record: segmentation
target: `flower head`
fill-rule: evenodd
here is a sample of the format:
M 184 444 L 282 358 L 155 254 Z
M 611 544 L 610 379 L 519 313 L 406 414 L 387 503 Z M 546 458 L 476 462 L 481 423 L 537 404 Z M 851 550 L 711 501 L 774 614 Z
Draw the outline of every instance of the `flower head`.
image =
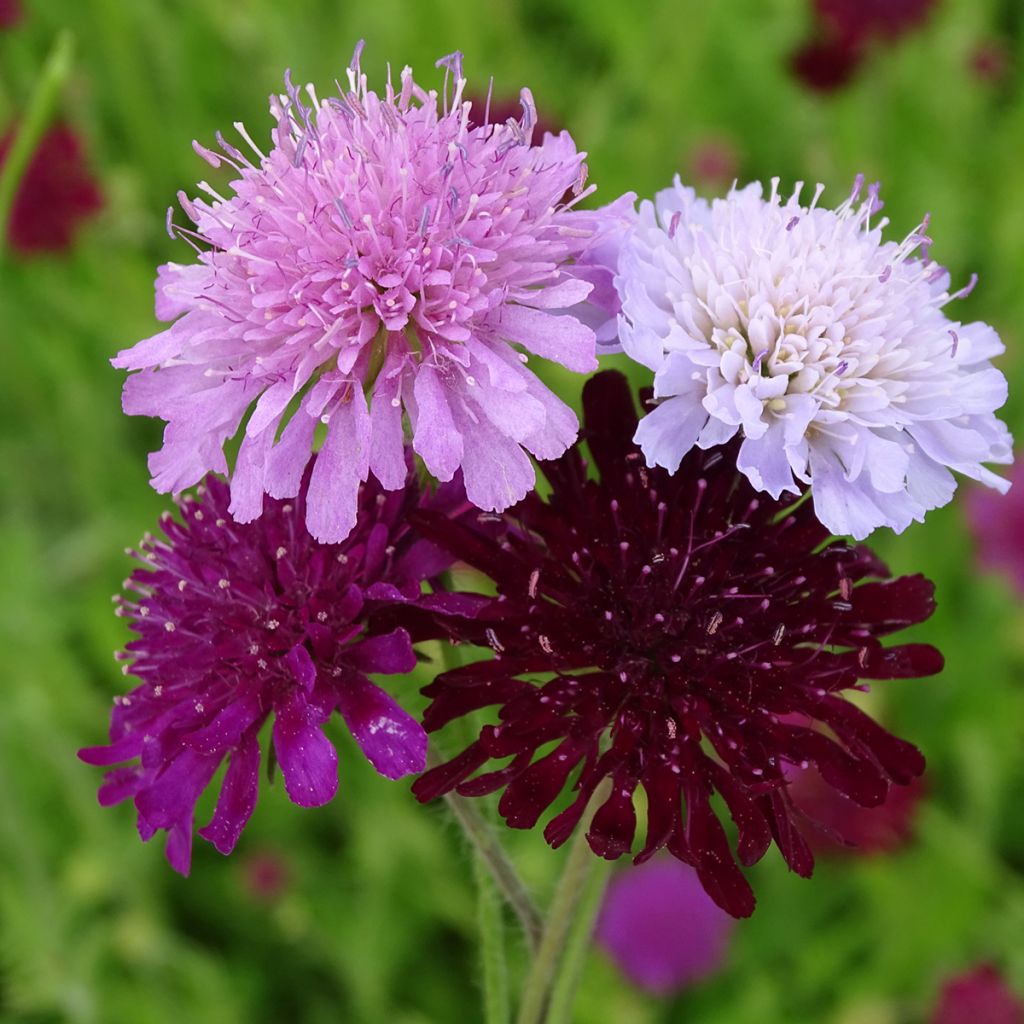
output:
M 1007 381 L 989 360 L 1004 349 L 994 330 L 984 323 L 950 321 L 943 308 L 972 287 L 950 294 L 948 273 L 922 252 L 929 244 L 926 220 L 901 243 L 883 241 L 877 185 L 861 200 L 862 178 L 858 178 L 850 197 L 834 211 L 818 206 L 822 186 L 804 207 L 799 186 L 787 200 L 780 196 L 776 178 L 766 199 L 757 183 L 709 204 L 678 183 L 642 205 L 637 229 L 624 245 L 617 280 L 622 298 L 621 346 L 634 359 L 654 370 L 657 405 L 641 422 L 636 438 L 650 464 L 674 470 L 691 447 L 708 448 L 742 436 L 737 465 L 754 487 L 776 498 L 810 484 L 818 519 L 833 532 L 861 539 L 883 524 L 899 531 L 950 500 L 956 485 L 951 469 L 1004 491 L 1009 485 L 982 464 L 1011 462 L 1010 436 L 993 412 L 1006 401 Z
M 124 411 L 167 419 L 163 448 L 149 459 L 156 489 L 177 492 L 210 470 L 228 471 L 222 447 L 249 414 L 231 483 L 231 513 L 241 523 L 259 515 L 263 493 L 285 498 L 295 493 L 319 424 L 327 427 L 307 498 L 307 527 L 320 541 L 341 541 L 355 523 L 357 486 L 371 474 L 388 490 L 404 484 L 403 415 L 411 428 L 413 446 L 435 478 L 447 482 L 461 466 L 469 500 L 483 509 L 504 509 L 534 486 L 530 457 L 555 458 L 575 439 L 575 415 L 526 367 L 527 357 L 516 345 L 579 372 L 595 368 L 595 332 L 566 310 L 586 300 L 593 284 L 574 275 L 573 264 L 599 242 L 602 214 L 576 211 L 560 201 L 567 189 L 586 197 L 584 159 L 567 132 L 533 141 L 536 116 L 529 90 L 522 90 L 519 121 L 474 124 L 458 54 L 444 60 L 446 85 L 441 95 L 418 87 L 407 67 L 382 96 L 368 89 L 356 52 L 345 91 L 323 100 L 292 87 L 270 102 L 277 126 L 267 155 L 236 125 L 255 155 L 251 158 L 218 135 L 220 152 L 195 147 L 215 168 L 226 162 L 237 173 L 228 198 L 201 182 L 206 198 L 179 198 L 198 231 L 174 230 L 201 243 L 195 264 L 162 266 L 157 281 L 157 315 L 173 326 L 117 356 L 115 366 L 140 371 L 126 380 Z
M 925 645 L 883 646 L 881 638 L 928 617 L 933 611 L 933 586 L 920 576 L 892 579 L 871 551 L 830 540 L 807 502 L 759 496 L 735 469 L 735 447 L 689 453 L 676 474 L 646 469 L 630 439 L 638 420 L 623 376 L 607 371 L 588 381 L 584 391 L 584 430 L 600 479 L 590 479 L 578 448 L 542 468 L 553 489 L 547 501 L 534 492 L 507 514 L 503 539 L 429 512 L 413 514 L 423 534 L 495 580 L 498 594 L 472 618 L 451 618 L 448 627 L 457 639 L 490 645 L 495 656 L 442 674 L 423 692 L 433 699 L 423 718 L 429 732 L 481 708 L 499 706 L 498 719 L 453 760 L 429 771 L 413 785 L 418 799 L 427 800 L 453 789 L 470 796 L 504 789 L 498 809 L 511 827 L 532 828 L 572 780 L 576 798 L 548 822 L 544 835 L 556 847 L 575 829 L 598 786 L 610 778 L 611 790 L 595 812 L 587 837 L 595 853 L 612 859 L 632 850 L 637 823 L 633 799 L 639 786 L 647 793 L 647 840 L 635 859 L 642 863 L 662 847 L 694 866 L 709 895 L 733 915 L 749 915 L 755 902 L 710 800 L 719 792 L 739 828 L 738 857 L 745 866 L 757 862 L 774 839 L 792 869 L 807 876 L 814 863 L 789 795 L 786 765 L 816 765 L 828 783 L 865 806 L 881 804 L 892 783 L 907 784 L 924 769 L 916 748 L 890 735 L 842 695 L 863 680 L 924 676 L 940 670 L 940 653 Z M 810 725 L 792 723 L 793 714 L 804 714 Z
M 1024 598 L 1024 539 L 1021 532 L 1021 524 L 1024 520 L 1024 489 L 1021 469 L 1016 465 L 1010 477 L 1015 485 L 1006 496 L 975 488 L 968 494 L 966 505 L 967 520 L 974 540 L 978 562 L 983 568 L 1005 575 L 1022 598 Z
M 158 830 L 168 831 L 167 858 L 178 872 L 189 872 L 196 801 L 226 758 L 229 762 L 213 818 L 199 833 L 225 855 L 233 849 L 256 803 L 260 760 L 259 731 L 273 715 L 271 764 L 280 764 L 288 797 L 299 806 L 318 806 L 332 799 L 338 786 L 336 750 L 322 729 L 336 710 L 376 770 L 390 779 L 423 770 L 427 740 L 421 726 L 367 675 L 409 673 L 416 663 L 409 632 L 380 619 L 390 606 L 431 604 L 421 593 L 421 581 L 439 574 L 451 560 L 410 532 L 407 514 L 421 502 L 445 515 L 456 514 L 465 501 L 456 481 L 426 498 L 412 479 L 407 490 L 386 494 L 369 482 L 361 489 L 358 525 L 344 544 L 324 545 L 312 539 L 302 525 L 309 473 L 294 501 L 266 500 L 262 517 L 252 525 L 230 521 L 228 486 L 211 475 L 197 494 L 182 501 L 180 520 L 166 514 L 161 524 L 165 539 L 145 538 L 134 556 L 141 564 L 125 582 L 126 597 L 116 596 L 118 614 L 129 618 L 137 636 L 119 657 L 142 684 L 114 701 L 110 744 L 80 751 L 80 758 L 93 765 L 131 764 L 110 771 L 99 795 L 104 806 L 134 797 L 141 837 L 147 841 Z
M 80 139 L 67 125 L 57 124 L 43 135 L 25 170 L 13 202 L 6 231 L 12 249 L 22 254 L 64 250 L 70 247 L 80 223 L 102 209 L 103 198 L 98 186 L 87 169 Z M 15 137 L 12 130 L 0 140 L 0 166 L 4 162 Z
M 939 1003 L 931 1019 L 931 1024 L 1016 1024 L 1024 1024 L 1024 1003 L 1009 989 L 1000 973 L 994 966 L 986 964 L 949 980 L 943 988 Z
M 596 938 L 631 981 L 639 987 L 657 995 L 670 995 L 715 973 L 724 960 L 734 922 L 706 893 L 693 869 L 674 860 L 660 858 L 617 873 L 611 881 L 596 927 Z

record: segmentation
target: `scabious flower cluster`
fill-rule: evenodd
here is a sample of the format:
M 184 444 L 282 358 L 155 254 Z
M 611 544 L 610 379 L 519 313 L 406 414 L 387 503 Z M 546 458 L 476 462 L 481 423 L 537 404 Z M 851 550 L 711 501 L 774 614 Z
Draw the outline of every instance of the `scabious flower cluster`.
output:
M 448 481 L 461 467 L 469 500 L 482 509 L 502 510 L 525 495 L 535 480 L 530 458 L 558 457 L 577 435 L 576 416 L 527 367 L 527 351 L 581 372 L 595 369 L 595 331 L 566 310 L 587 300 L 599 271 L 574 272 L 601 238 L 601 217 L 572 207 L 589 194 L 583 157 L 567 132 L 535 139 L 536 114 L 530 92 L 522 90 L 520 120 L 481 123 L 464 96 L 461 56 L 441 61 L 454 84 L 439 93 L 421 89 L 407 67 L 381 96 L 369 89 L 356 52 L 345 91 L 326 99 L 292 87 L 270 101 L 277 128 L 267 155 L 238 125 L 250 156 L 218 135 L 219 152 L 195 146 L 215 169 L 226 163 L 237 175 L 226 198 L 204 181 L 200 198 L 178 197 L 197 230 L 172 229 L 197 243 L 197 262 L 162 266 L 157 281 L 157 314 L 173 326 L 117 356 L 114 365 L 135 371 L 124 390 L 124 411 L 167 420 L 163 448 L 149 460 L 156 489 L 177 492 L 210 471 L 227 472 L 223 443 L 242 429 L 243 440 L 231 476 L 231 514 L 241 522 L 258 517 L 263 495 L 292 497 L 321 423 L 327 427 L 307 497 L 307 527 L 320 541 L 341 541 L 355 525 L 358 484 L 372 474 L 386 490 L 401 488 L 405 480 L 404 417 L 408 420 L 414 450 L 437 480 Z
M 934 647 L 888 639 L 933 613 L 933 586 L 921 576 L 894 578 L 870 549 L 830 536 L 904 527 L 952 497 L 952 469 L 1000 489 L 1006 485 L 983 464 L 1010 462 L 1010 436 L 995 416 L 1006 382 L 989 361 L 1003 348 L 990 326 L 948 319 L 949 275 L 927 256 L 926 222 L 901 243 L 883 241 L 877 188 L 855 190 L 836 210 L 753 185 L 708 204 L 678 183 L 635 211 L 631 193 L 587 213 L 584 158 L 567 132 L 538 134 L 534 103 L 525 89 L 517 117 L 467 101 L 460 55 L 443 59 L 444 87 L 425 92 L 407 69 L 379 95 L 368 88 L 357 51 L 344 89 L 325 100 L 291 86 L 270 102 L 276 125 L 267 153 L 238 125 L 249 155 L 218 135 L 219 152 L 195 146 L 213 168 L 231 168 L 230 197 L 201 182 L 202 199 L 179 198 L 197 230 L 171 229 L 196 247 L 196 261 L 159 269 L 156 313 L 171 326 L 114 360 L 128 371 L 124 410 L 167 420 L 163 448 L 151 457 L 154 487 L 175 492 L 206 480 L 141 548 L 118 607 L 137 634 L 121 657 L 140 685 L 115 701 L 109 744 L 81 752 L 87 762 L 111 767 L 100 801 L 134 800 L 143 839 L 164 830 L 172 866 L 189 871 L 196 802 L 227 760 L 216 811 L 199 834 L 228 853 L 255 807 L 262 728 L 291 800 L 306 807 L 328 802 L 337 790 L 337 754 L 323 727 L 338 712 L 376 770 L 393 779 L 425 769 L 426 734 L 461 719 L 466 747 L 419 776 L 417 798 L 498 793 L 507 825 L 530 829 L 542 819 L 552 847 L 581 828 L 596 855 L 647 862 L 662 849 L 689 866 L 714 902 L 736 917 L 754 910 L 746 868 L 775 844 L 792 870 L 810 875 L 816 810 L 798 781 L 812 776 L 857 807 L 877 807 L 922 775 L 924 757 L 848 699 L 868 681 L 931 676 L 943 663 Z M 583 388 L 584 423 L 525 365 L 530 352 L 582 373 L 619 347 L 654 374 L 640 404 L 621 373 L 597 373 Z M 388 674 L 408 688 L 425 640 L 479 647 L 428 684 L 422 724 L 368 677 Z M 487 594 L 458 592 L 443 573 L 458 561 L 490 579 Z M 530 454 L 538 458 L 550 492 L 538 494 Z M 236 435 L 241 443 L 230 473 L 224 447 Z
M 987 323 L 950 321 L 943 309 L 969 292 L 974 283 L 951 293 L 948 273 L 928 256 L 928 218 L 900 243 L 884 241 L 877 184 L 862 197 L 863 178 L 859 176 L 849 197 L 834 211 L 820 206 L 821 185 L 804 206 L 801 185 L 785 198 L 775 178 L 767 197 L 758 184 L 731 190 L 725 199 L 706 202 L 678 182 L 641 206 L 638 226 L 624 246 L 617 283 L 622 300 L 619 335 L 625 353 L 655 372 L 654 393 L 658 403 L 640 424 L 636 437 L 649 463 L 675 470 L 691 447 L 710 448 L 741 435 L 737 466 L 754 487 L 776 498 L 810 484 L 817 516 L 830 531 L 862 539 L 881 525 L 900 531 L 951 499 L 956 485 L 951 469 L 1004 491 L 1009 485 L 983 465 L 1012 461 L 1009 431 L 993 414 L 1006 400 L 1006 379 L 989 361 L 1004 350 L 996 333 Z

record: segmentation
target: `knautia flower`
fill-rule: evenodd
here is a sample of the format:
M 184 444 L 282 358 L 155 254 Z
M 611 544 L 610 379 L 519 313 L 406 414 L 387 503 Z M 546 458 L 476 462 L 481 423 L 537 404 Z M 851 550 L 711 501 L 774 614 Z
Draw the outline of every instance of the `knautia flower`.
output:
M 338 786 L 337 754 L 323 727 L 336 710 L 377 772 L 392 779 L 424 768 L 427 741 L 421 725 L 367 675 L 409 673 L 416 664 L 410 632 L 380 619 L 390 606 L 429 606 L 437 600 L 421 595 L 421 582 L 442 572 L 451 561 L 428 542 L 416 538 L 407 525 L 408 513 L 421 502 L 447 516 L 468 507 L 458 480 L 427 498 L 412 477 L 407 489 L 387 494 L 370 481 L 361 490 L 356 528 L 344 544 L 326 545 L 312 539 L 303 525 L 309 472 L 298 495 L 289 501 L 266 499 L 262 518 L 250 525 L 230 520 L 228 485 L 214 476 L 181 503 L 181 520 L 166 514 L 162 521 L 163 540 L 147 536 L 133 555 L 141 564 L 125 582 L 126 596 L 115 596 L 118 614 L 129 618 L 137 636 L 119 657 L 142 684 L 114 701 L 109 745 L 84 749 L 79 756 L 92 765 L 117 765 L 99 791 L 104 806 L 134 797 L 142 839 L 167 831 L 167 859 L 179 873 L 190 870 L 194 806 L 224 760 L 229 760 L 213 819 L 198 832 L 225 855 L 233 849 L 255 806 L 261 756 L 258 735 L 266 720 L 273 715 L 270 762 L 280 766 L 289 798 L 299 806 L 318 806 L 332 799 Z
M 933 586 L 919 575 L 892 580 L 871 551 L 830 540 L 809 503 L 758 495 L 735 469 L 735 446 L 687 454 L 677 473 L 645 468 L 640 452 L 629 440 L 638 424 L 632 398 L 623 375 L 608 371 L 589 380 L 584 390 L 584 432 L 600 478 L 591 480 L 578 447 L 541 467 L 553 490 L 548 500 L 534 492 L 505 515 L 505 536 L 493 536 L 494 522 L 454 521 L 426 510 L 412 515 L 424 535 L 493 579 L 498 593 L 474 616 L 448 619 L 454 638 L 492 647 L 494 656 L 444 673 L 423 691 L 432 700 L 423 717 L 428 733 L 481 708 L 499 706 L 498 719 L 452 760 L 425 773 L 413 786 L 418 799 L 427 800 L 454 789 L 468 797 L 503 790 L 498 809 L 510 827 L 532 828 L 571 782 L 577 796 L 548 822 L 544 835 L 556 847 L 570 837 L 603 779 L 611 779 L 611 791 L 595 811 L 586 837 L 596 853 L 611 860 L 632 850 L 637 823 L 634 800 L 638 786 L 647 794 L 647 840 L 635 858 L 642 863 L 663 847 L 694 867 L 710 895 L 734 916 L 750 914 L 755 902 L 710 799 L 717 791 L 739 828 L 737 853 L 744 866 L 758 861 L 774 838 L 791 869 L 807 876 L 814 862 L 789 796 L 786 764 L 815 765 L 829 784 L 865 806 L 882 803 L 892 783 L 907 784 L 924 769 L 915 747 L 891 735 L 842 695 L 865 680 L 925 676 L 940 670 L 942 658 L 934 648 L 918 644 L 884 647 L 881 639 L 931 615 Z
M 251 159 L 218 134 L 218 154 L 196 144 L 197 152 L 216 168 L 225 162 L 237 173 L 228 198 L 201 182 L 206 198 L 178 197 L 198 231 L 172 230 L 199 243 L 197 262 L 159 269 L 156 314 L 173 325 L 116 357 L 115 366 L 139 371 L 125 382 L 124 410 L 167 420 L 163 448 L 149 459 L 155 488 L 178 492 L 210 470 L 228 472 L 222 445 L 243 426 L 243 439 L 231 480 L 231 514 L 242 523 L 259 516 L 264 492 L 280 498 L 294 495 L 320 423 L 327 426 L 307 497 L 307 528 L 320 541 L 340 541 L 355 523 L 357 487 L 370 473 L 388 490 L 404 484 L 403 436 L 407 417 L 414 448 L 435 478 L 447 482 L 461 466 L 469 500 L 482 509 L 501 510 L 524 496 L 536 478 L 527 451 L 540 458 L 555 458 L 574 440 L 578 426 L 573 412 L 528 369 L 525 350 L 581 372 L 595 369 L 595 332 L 566 310 L 584 302 L 593 286 L 573 271 L 600 240 L 603 214 L 577 211 L 561 201 L 568 188 L 578 200 L 590 194 L 583 157 L 567 132 L 534 141 L 535 111 L 529 90 L 522 90 L 520 120 L 480 125 L 465 96 L 460 54 L 447 59 L 443 94 L 418 87 L 408 67 L 380 96 L 369 89 L 356 52 L 345 91 L 321 101 L 312 87 L 270 99 L 277 127 L 267 155 L 236 125 L 253 152 Z
M 659 403 L 641 422 L 636 438 L 650 464 L 674 470 L 691 447 L 709 448 L 741 435 L 738 466 L 754 487 L 776 498 L 810 484 L 818 518 L 834 533 L 863 538 L 883 524 L 899 531 L 950 500 L 956 485 L 951 469 L 1004 491 L 1009 485 L 982 464 L 1011 462 L 1010 434 L 993 413 L 1007 399 L 1006 379 L 989 361 L 1004 349 L 994 329 L 980 321 L 964 324 L 948 319 L 943 308 L 973 285 L 950 294 L 948 273 L 925 255 L 927 219 L 901 243 L 883 241 L 877 185 L 861 198 L 863 179 L 859 176 L 849 197 L 835 211 L 818 206 L 822 186 L 804 206 L 800 186 L 784 199 L 774 178 L 767 198 L 756 183 L 708 204 L 678 182 L 641 206 L 638 226 L 624 246 L 617 283 L 622 297 L 621 343 L 628 355 L 656 372 L 654 394 Z
M 721 968 L 727 952 L 734 921 L 708 896 L 692 868 L 670 858 L 657 858 L 644 864 L 618 872 L 609 885 L 595 930 L 596 940 L 635 985 L 656 995 L 667 996 L 707 978 Z

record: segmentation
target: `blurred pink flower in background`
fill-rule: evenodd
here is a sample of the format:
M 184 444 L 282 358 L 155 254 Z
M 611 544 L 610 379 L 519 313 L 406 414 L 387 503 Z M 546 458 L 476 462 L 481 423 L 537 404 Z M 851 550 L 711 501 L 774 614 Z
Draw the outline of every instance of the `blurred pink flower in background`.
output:
M 20 254 L 61 251 L 69 248 L 81 222 L 99 211 L 103 205 L 103 197 L 98 185 L 87 168 L 82 144 L 78 135 L 66 124 L 57 123 L 44 134 L 28 164 L 17 191 L 6 230 L 10 247 Z M 0 139 L 0 166 L 4 163 L 14 138 L 13 128 Z M 0 25 L 4 24 L 4 0 L 0 0 Z
M 986 964 L 948 980 L 943 987 L 938 1004 L 930 1020 L 930 1024 L 1024 1024 L 1024 1004 L 1007 986 L 999 972 L 994 966 Z
M 277 853 L 269 850 L 262 850 L 253 853 L 246 858 L 242 865 L 243 873 L 242 877 L 244 890 L 254 901 L 266 904 L 274 904 L 284 893 L 291 882 L 291 873 L 284 857 Z
M 708 136 L 698 142 L 692 151 L 690 159 L 691 175 L 695 182 L 717 192 L 725 190 L 737 179 L 740 160 L 735 144 L 729 139 L 719 136 Z
M 1024 483 L 1021 479 L 1021 469 L 1011 471 L 1011 480 L 1017 484 L 1005 495 L 980 488 L 972 488 L 968 494 L 966 508 L 968 524 L 974 539 L 978 563 L 985 568 L 999 573 L 1011 581 L 1020 596 L 1024 598 L 1024 535 L 1021 528 L 1024 523 Z
M 638 987 L 657 995 L 670 995 L 715 973 L 723 964 L 734 922 L 706 893 L 694 869 L 667 857 L 619 872 L 612 880 L 597 924 L 596 939 L 627 977 Z

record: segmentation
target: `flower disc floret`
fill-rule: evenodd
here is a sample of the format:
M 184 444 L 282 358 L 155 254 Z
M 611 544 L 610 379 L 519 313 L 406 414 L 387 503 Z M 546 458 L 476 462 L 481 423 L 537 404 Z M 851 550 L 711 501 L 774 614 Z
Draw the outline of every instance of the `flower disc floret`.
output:
M 951 469 L 1003 490 L 1009 485 L 982 464 L 1011 462 L 1011 437 L 993 412 L 1006 401 L 1006 379 L 989 361 L 1004 350 L 996 333 L 988 324 L 951 321 L 943 308 L 974 285 L 950 294 L 948 273 L 927 256 L 927 219 L 901 243 L 883 241 L 877 185 L 861 201 L 862 177 L 847 200 L 834 211 L 820 207 L 821 185 L 804 207 L 800 187 L 783 199 L 776 178 L 766 199 L 756 183 L 709 204 L 678 183 L 641 206 L 638 227 L 623 248 L 617 285 L 622 299 L 620 331 L 623 350 L 655 372 L 656 407 L 642 420 L 636 437 L 649 463 L 674 470 L 691 447 L 709 448 L 741 435 L 738 464 L 753 486 L 776 498 L 810 484 L 818 517 L 832 532 L 862 538 L 881 525 L 899 531 L 950 500 L 956 485 Z
M 215 169 L 227 164 L 236 174 L 227 197 L 203 181 L 199 198 L 178 197 L 197 230 L 171 229 L 197 245 L 197 262 L 163 266 L 157 280 L 157 315 L 173 325 L 116 357 L 114 365 L 137 372 L 125 382 L 124 411 L 166 419 L 164 446 L 149 459 L 154 487 L 177 492 L 209 471 L 228 472 L 223 445 L 245 425 L 231 481 L 231 515 L 245 523 L 259 514 L 264 493 L 280 498 L 294 496 L 322 424 L 322 444 L 307 498 L 307 526 L 320 541 L 339 542 L 354 525 L 358 484 L 371 473 L 385 489 L 401 488 L 406 477 L 402 438 L 408 425 L 414 447 L 436 479 L 447 482 L 461 466 L 469 499 L 483 509 L 503 509 L 523 496 L 535 482 L 528 452 L 543 459 L 558 456 L 577 436 L 576 416 L 526 366 L 528 351 L 580 372 L 595 369 L 595 333 L 570 308 L 593 313 L 585 303 L 601 273 L 589 256 L 601 237 L 602 215 L 571 208 L 586 195 L 584 158 L 567 132 L 534 141 L 535 109 L 529 90 L 523 90 L 521 119 L 492 124 L 465 99 L 460 55 L 447 58 L 443 93 L 422 90 L 407 67 L 381 96 L 369 89 L 356 53 L 345 90 L 324 100 L 292 87 L 270 101 L 277 125 L 267 154 L 236 124 L 250 155 L 218 135 L 219 151 L 194 147 Z M 573 272 L 577 259 L 587 266 L 580 277 Z
M 932 584 L 920 576 L 893 579 L 870 550 L 831 540 L 808 502 L 759 496 L 735 469 L 735 446 L 688 453 L 676 474 L 647 469 L 631 438 L 638 421 L 624 377 L 606 372 L 588 381 L 584 393 L 584 431 L 600 479 L 590 478 L 578 447 L 542 467 L 552 489 L 547 500 L 533 493 L 505 515 L 505 535 L 493 536 L 494 522 L 452 521 L 426 510 L 413 515 L 423 534 L 494 580 L 498 594 L 473 617 L 448 620 L 453 637 L 490 647 L 494 657 L 445 672 L 423 691 L 432 700 L 423 718 L 428 732 L 483 708 L 497 707 L 498 715 L 466 749 L 413 784 L 423 801 L 452 790 L 471 797 L 503 789 L 498 810 L 511 827 L 532 828 L 571 782 L 574 798 L 548 821 L 544 835 L 554 847 L 568 839 L 602 783 L 607 786 L 586 835 L 595 853 L 613 859 L 633 849 L 638 788 L 647 795 L 646 841 L 634 859 L 644 862 L 662 847 L 695 867 L 709 894 L 733 915 L 749 915 L 755 902 L 710 798 L 719 793 L 738 829 L 737 856 L 751 866 L 774 840 L 792 870 L 809 875 L 814 860 L 789 793 L 788 765 L 815 766 L 827 783 L 861 805 L 879 805 L 893 784 L 907 784 L 924 770 L 917 748 L 889 734 L 843 695 L 865 680 L 925 676 L 941 669 L 938 651 L 921 644 L 883 645 L 882 638 L 929 617 L 934 608 Z

